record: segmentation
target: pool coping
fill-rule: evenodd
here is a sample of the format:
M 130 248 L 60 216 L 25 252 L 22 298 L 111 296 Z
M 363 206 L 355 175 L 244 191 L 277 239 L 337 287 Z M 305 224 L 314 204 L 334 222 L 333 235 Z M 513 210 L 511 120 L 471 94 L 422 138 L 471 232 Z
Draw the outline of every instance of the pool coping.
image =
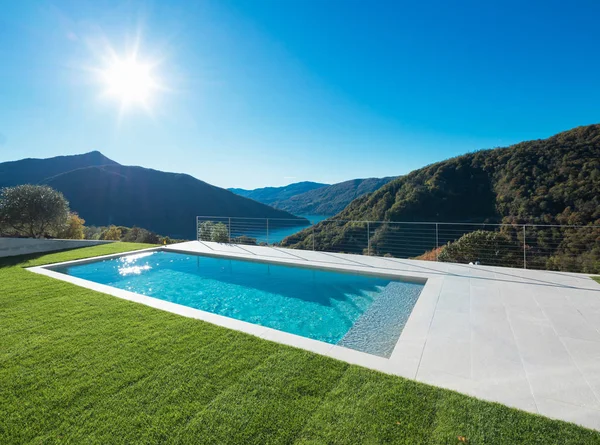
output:
M 267 257 L 251 258 L 247 256 L 228 252 L 213 253 L 195 252 L 181 248 L 161 246 L 145 249 L 49 264 L 27 268 L 31 272 L 68 282 L 75 285 L 186 317 L 200 320 L 226 328 L 246 333 L 267 340 L 306 350 L 315 353 L 389 374 L 398 375 L 415 379 L 426 342 L 427 335 L 442 285 L 443 277 L 417 272 L 408 274 L 379 268 L 365 267 L 359 265 L 307 263 L 306 260 Z M 382 357 L 267 327 L 193 308 L 164 300 L 139 294 L 57 272 L 52 269 L 67 265 L 91 263 L 96 261 L 133 255 L 153 251 L 165 251 L 185 254 L 216 257 L 334 271 L 338 272 L 380 276 L 424 285 L 389 358 Z

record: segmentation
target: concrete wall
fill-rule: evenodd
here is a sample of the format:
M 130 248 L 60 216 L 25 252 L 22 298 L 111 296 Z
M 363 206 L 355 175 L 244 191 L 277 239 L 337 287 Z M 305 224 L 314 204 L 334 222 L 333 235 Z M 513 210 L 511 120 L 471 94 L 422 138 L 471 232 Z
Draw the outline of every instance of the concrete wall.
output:
M 113 242 L 114 241 L 96 240 L 74 240 L 52 239 L 17 238 L 0 238 L 0 257 L 6 257 L 26 254 L 52 252 L 82 247 L 86 247 Z

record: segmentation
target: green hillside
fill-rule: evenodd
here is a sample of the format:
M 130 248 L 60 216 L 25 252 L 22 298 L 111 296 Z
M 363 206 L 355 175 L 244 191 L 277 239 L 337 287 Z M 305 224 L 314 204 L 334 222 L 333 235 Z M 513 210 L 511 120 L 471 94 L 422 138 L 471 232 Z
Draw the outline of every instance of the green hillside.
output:
M 334 218 L 340 220 L 475 222 L 489 222 L 541 224 L 571 224 L 575 225 L 600 224 L 600 125 L 589 125 L 561 133 L 547 139 L 524 142 L 505 148 L 478 151 L 424 167 L 389 183 L 371 194 L 356 199 Z M 347 223 L 321 223 L 315 229 L 315 247 L 320 250 L 331 250 L 363 253 L 365 245 L 362 225 Z M 553 232 L 548 240 L 535 239 L 539 233 L 533 232 L 534 242 L 545 248 L 546 258 L 562 250 L 584 249 L 598 256 L 591 259 L 592 267 L 597 267 L 600 256 L 600 237 L 588 229 L 573 229 L 566 232 Z M 384 224 L 376 227 L 372 235 L 373 253 L 400 256 L 389 239 L 398 240 L 399 234 L 393 237 L 394 228 Z M 304 231 L 282 241 L 285 246 L 312 248 L 313 241 L 311 231 Z M 435 246 L 428 237 L 417 246 L 411 256 L 416 256 Z M 460 238 L 460 230 L 468 231 L 464 226 L 457 230 L 455 238 Z M 507 234 L 508 238 L 514 238 L 516 234 Z
M 305 181 L 287 185 L 282 187 L 266 187 L 249 190 L 238 188 L 230 188 L 228 190 L 238 195 L 255 200 L 264 204 L 270 205 L 277 207 L 279 202 L 287 200 L 293 197 L 309 191 L 321 188 L 327 186 L 327 184 Z
M 359 197 L 372 192 L 378 189 L 395 178 L 390 177 L 382 178 L 355 179 L 318 188 L 293 196 L 286 200 L 278 202 L 275 206 L 280 209 L 288 211 L 295 214 L 302 214 L 333 215 L 338 213 L 344 209 L 350 202 Z
M 393 177 L 377 178 L 355 179 L 330 185 L 311 182 L 301 182 L 282 187 L 268 187 L 251 190 L 232 188 L 228 189 L 237 194 L 297 215 L 323 215 L 328 216 L 337 214 L 355 199 L 366 194 L 373 192 L 394 179 Z

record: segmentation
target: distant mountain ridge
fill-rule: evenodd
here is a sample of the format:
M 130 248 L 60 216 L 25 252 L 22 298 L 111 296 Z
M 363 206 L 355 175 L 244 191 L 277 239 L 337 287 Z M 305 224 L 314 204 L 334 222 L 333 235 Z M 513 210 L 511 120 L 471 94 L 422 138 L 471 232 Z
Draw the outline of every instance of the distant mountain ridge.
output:
M 291 213 L 305 215 L 311 214 L 330 215 L 334 215 L 340 212 L 351 202 L 355 199 L 364 195 L 374 192 L 395 178 L 395 177 L 355 179 L 315 189 L 292 197 L 284 201 L 277 203 L 277 208 L 288 211 Z
M 28 183 L 36 184 L 56 175 L 81 168 L 93 166 L 110 165 L 119 165 L 118 163 L 108 158 L 98 151 L 93 151 L 88 153 L 75 155 L 61 156 L 43 159 L 33 158 L 27 158 L 20 160 L 0 163 L 0 187 L 5 187 Z
M 266 187 L 249 190 L 238 188 L 231 188 L 227 189 L 234 193 L 263 203 L 268 205 L 272 205 L 276 207 L 278 202 L 284 201 L 294 196 L 316 189 L 329 185 L 327 184 L 305 181 L 303 182 L 293 183 L 286 186 L 278 187 Z
M 62 192 L 70 203 L 71 209 L 77 212 L 86 220 L 86 224 L 104 226 L 110 224 L 141 227 L 175 238 L 196 239 L 195 217 L 199 215 L 242 217 L 288 218 L 298 219 L 300 225 L 309 221 L 286 212 L 235 194 L 229 191 L 209 184 L 186 174 L 169 173 L 136 166 L 123 166 L 96 151 L 84 154 L 43 159 L 29 159 L 0 163 L 0 187 L 11 186 L 28 183 L 49 185 Z
M 354 199 L 377 190 L 396 177 L 355 179 L 331 185 L 308 182 L 301 182 L 282 187 L 269 187 L 252 190 L 236 189 L 237 188 L 228 189 L 236 193 L 251 198 L 297 215 L 333 215 L 340 212 Z

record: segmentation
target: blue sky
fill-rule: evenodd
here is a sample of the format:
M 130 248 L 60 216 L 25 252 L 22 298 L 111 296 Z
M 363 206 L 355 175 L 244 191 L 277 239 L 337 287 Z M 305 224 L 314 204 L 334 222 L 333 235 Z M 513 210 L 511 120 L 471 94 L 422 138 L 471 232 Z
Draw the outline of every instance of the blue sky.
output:
M 600 121 L 600 26 L 600 1 L 522 1 L 424 2 L 327 0 L 117 2 L 104 0 L 38 1 L 22 0 L 3 3 L 0 19 L 0 160 L 73 154 L 97 150 L 119 162 L 170 171 L 185 172 L 218 186 L 251 188 L 307 180 L 331 183 L 358 177 L 398 175 L 439 160 L 481 148 L 504 146 L 523 140 L 547 137 L 563 130 Z M 138 41 L 140 57 L 157 64 L 152 70 L 162 89 L 153 93 L 150 108 L 133 107 L 121 113 L 118 102 L 105 98 L 95 69 L 102 65 L 108 45 L 118 54 L 127 54 Z

